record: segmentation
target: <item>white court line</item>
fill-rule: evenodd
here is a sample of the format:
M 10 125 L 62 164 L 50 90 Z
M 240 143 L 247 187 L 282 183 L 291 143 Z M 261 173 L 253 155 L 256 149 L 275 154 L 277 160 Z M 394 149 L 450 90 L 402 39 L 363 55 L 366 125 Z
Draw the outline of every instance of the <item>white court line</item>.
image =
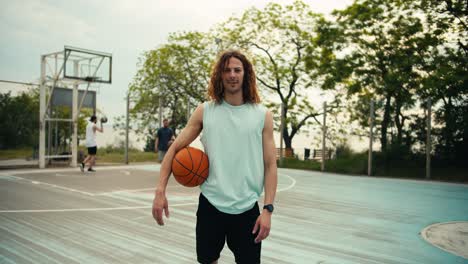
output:
M 55 209 L 33 210 L 0 210 L 0 213 L 33 213 L 56 212 L 82 212 L 103 211 L 126 210 L 145 209 L 152 208 L 152 204 L 151 206 L 142 206 L 122 207 L 100 208 L 95 208 L 61 209 Z M 294 187 L 297 181 L 292 177 L 288 175 L 284 174 L 277 174 L 280 176 L 286 176 L 291 180 L 291 184 L 281 189 L 278 189 L 277 192 L 285 191 L 290 189 Z M 108 193 L 94 194 L 88 193 L 64 187 L 51 185 L 53 184 L 41 183 L 43 184 L 66 189 L 77 192 L 86 194 L 92 196 L 106 194 Z M 198 203 L 191 203 L 179 204 L 171 205 L 171 207 L 191 205 L 197 204 Z M 155 188 L 148 188 L 146 189 L 138 189 L 141 190 L 152 190 Z M 122 191 L 110 192 L 113 193 L 123 192 L 126 190 L 120 190 Z M 10 176 L 12 177 L 22 179 L 22 178 L 14 176 Z M 132 191 L 139 191 L 137 189 Z M 130 189 L 125 191 L 131 191 Z
M 39 181 L 33 180 L 28 179 L 16 176 L 8 175 L 1 175 L 7 177 L 12 178 L 19 181 L 24 181 L 28 182 L 32 184 L 36 184 L 43 185 L 55 188 L 61 189 L 66 191 L 79 193 L 82 194 L 89 196 L 95 196 L 94 194 L 87 192 L 78 190 L 71 188 L 66 187 L 54 184 L 47 183 Z
M 121 207 L 99 208 L 88 208 L 66 209 L 56 209 L 34 210 L 6 210 L 0 211 L 0 213 L 38 213 L 59 212 L 83 212 L 104 211 L 129 210 L 142 209 L 148 209 L 152 208 L 152 204 L 151 206 L 143 206 Z M 171 207 L 185 206 L 190 205 L 194 205 L 198 203 L 193 202 L 195 203 L 189 203 L 172 205 Z
M 279 174 L 277 175 L 284 176 L 285 176 L 289 178 L 292 182 L 290 185 L 281 189 L 277 189 L 277 192 L 285 191 L 293 188 L 296 184 L 296 180 L 292 177 L 288 175 L 284 174 Z
M 290 185 L 283 188 L 277 190 L 277 193 L 280 192 L 288 190 L 294 187 L 296 183 L 296 180 L 290 176 L 285 174 L 277 174 L 280 176 L 284 176 L 288 177 L 291 181 L 291 183 Z M 131 219 L 134 221 L 144 218 L 147 218 L 148 216 L 149 215 L 144 215 L 146 216 L 142 216 Z M 196 204 L 198 203 L 189 203 L 187 204 L 183 204 L 171 205 L 171 207 L 176 206 L 180 206 Z M 264 193 L 263 194 L 264 196 Z
M 109 195 L 113 194 L 126 192 L 127 193 L 136 192 L 147 191 L 151 191 L 155 190 L 156 187 L 151 187 L 153 188 L 132 189 L 127 189 L 114 191 L 98 193 L 92 195 L 95 196 L 102 196 Z M 182 189 L 187 187 L 180 185 L 176 185 L 174 186 L 167 186 L 167 189 L 172 189 L 177 188 Z
M 1 172 L 0 175 L 6 175 L 4 176 L 13 175 L 29 174 L 48 173 L 72 172 L 74 171 L 79 172 L 80 172 L 79 166 L 75 168 L 71 167 L 70 168 L 42 169 L 37 169 L 15 170 L 6 170 Z M 159 171 L 160 167 L 160 164 L 146 164 L 144 165 L 130 165 L 114 166 L 110 166 L 96 167 L 100 171 L 114 170 L 121 169 L 119 170 L 132 169 L 141 169 L 147 167 L 154 167 L 154 171 Z
M 151 190 L 155 190 L 155 187 L 151 188 L 135 189 L 120 190 L 116 191 L 107 192 L 97 193 L 93 195 L 96 196 L 100 196 L 113 194 L 125 192 L 129 193 L 134 192 L 146 191 Z

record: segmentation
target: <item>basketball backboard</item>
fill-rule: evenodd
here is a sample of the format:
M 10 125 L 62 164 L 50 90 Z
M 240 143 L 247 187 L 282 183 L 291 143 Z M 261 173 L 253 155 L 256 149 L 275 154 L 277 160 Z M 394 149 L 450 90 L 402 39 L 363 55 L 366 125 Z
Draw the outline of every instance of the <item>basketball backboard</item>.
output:
M 64 47 L 64 53 L 63 78 L 68 79 L 82 80 L 87 82 L 110 83 L 112 82 L 112 54 L 67 46 Z

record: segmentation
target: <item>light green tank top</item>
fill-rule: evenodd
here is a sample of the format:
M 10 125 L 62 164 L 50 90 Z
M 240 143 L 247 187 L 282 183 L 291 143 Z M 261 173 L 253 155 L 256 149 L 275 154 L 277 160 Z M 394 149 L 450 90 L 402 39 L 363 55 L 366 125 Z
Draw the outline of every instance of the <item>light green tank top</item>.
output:
M 209 158 L 209 177 L 201 186 L 201 190 L 204 196 L 220 211 L 231 214 L 240 214 L 252 208 L 262 193 L 264 184 L 264 168 L 262 134 L 266 112 L 266 107 L 256 104 L 245 104 L 238 106 L 231 105 L 224 101 L 220 105 L 213 102 L 205 102 L 203 112 L 203 129 L 201 138 L 205 152 Z

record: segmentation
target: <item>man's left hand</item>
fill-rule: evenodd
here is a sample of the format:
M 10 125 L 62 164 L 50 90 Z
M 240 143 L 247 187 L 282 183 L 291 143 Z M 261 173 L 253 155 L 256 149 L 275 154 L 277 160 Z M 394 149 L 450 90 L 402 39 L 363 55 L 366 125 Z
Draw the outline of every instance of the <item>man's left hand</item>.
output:
M 258 231 L 257 237 L 255 239 L 255 243 L 259 243 L 266 238 L 267 238 L 270 232 L 271 224 L 271 213 L 264 210 L 263 210 L 261 214 L 258 217 L 252 232 L 254 234 Z

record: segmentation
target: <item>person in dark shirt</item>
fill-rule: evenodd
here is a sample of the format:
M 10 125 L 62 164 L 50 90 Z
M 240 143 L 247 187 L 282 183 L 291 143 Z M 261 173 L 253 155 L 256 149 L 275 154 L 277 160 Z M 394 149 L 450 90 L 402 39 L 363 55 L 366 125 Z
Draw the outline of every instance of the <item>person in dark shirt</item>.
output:
M 158 153 L 158 162 L 162 162 L 163 159 L 170 145 L 171 145 L 175 138 L 174 134 L 172 129 L 168 127 L 169 123 L 168 119 L 164 119 L 163 122 L 163 127 L 159 129 L 158 130 L 156 135 L 155 144 L 155 149 Z

